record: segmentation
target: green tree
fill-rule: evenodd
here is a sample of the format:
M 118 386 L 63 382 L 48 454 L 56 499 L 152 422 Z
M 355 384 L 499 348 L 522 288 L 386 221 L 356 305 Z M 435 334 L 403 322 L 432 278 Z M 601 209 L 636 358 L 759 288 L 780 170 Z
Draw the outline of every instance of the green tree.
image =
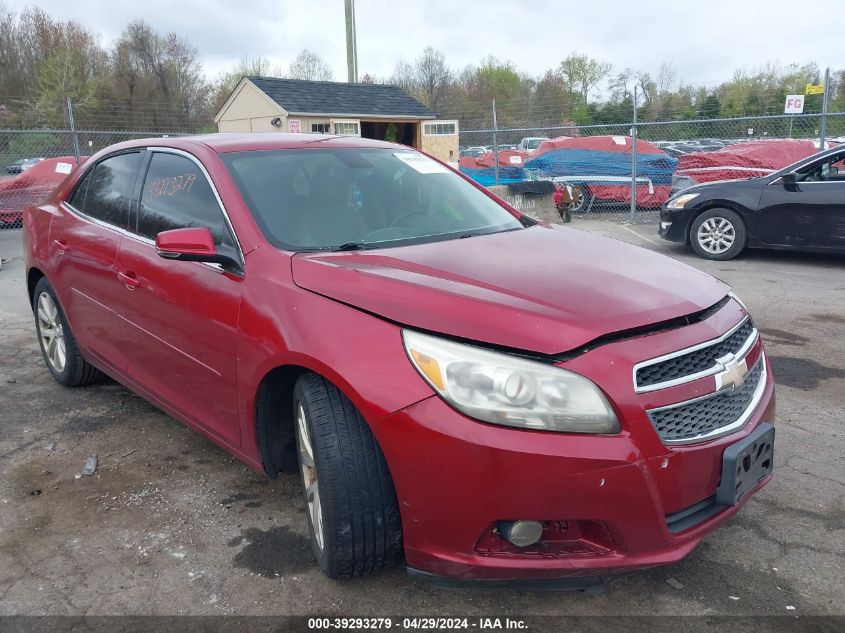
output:
M 586 104 L 589 99 L 590 92 L 597 86 L 606 79 L 612 69 L 612 64 L 576 52 L 569 55 L 559 64 L 558 71 L 571 94 L 579 94 L 580 102 Z

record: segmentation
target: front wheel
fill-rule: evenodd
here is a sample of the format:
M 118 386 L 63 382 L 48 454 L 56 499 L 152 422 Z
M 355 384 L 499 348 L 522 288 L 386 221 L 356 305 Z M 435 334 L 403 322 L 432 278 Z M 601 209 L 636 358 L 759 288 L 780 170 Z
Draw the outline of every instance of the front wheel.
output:
M 295 386 L 293 408 L 301 474 L 306 500 L 311 546 L 321 571 L 332 578 L 344 579 L 371 573 L 402 559 L 403 552 L 401 522 L 394 486 L 384 457 L 369 427 L 355 407 L 336 387 L 318 375 L 309 373 L 299 378 Z
M 710 209 L 699 215 L 692 224 L 690 231 L 690 242 L 695 252 L 700 256 L 708 259 L 722 261 L 731 259 L 739 255 L 745 248 L 747 240 L 747 232 L 745 224 L 740 215 L 730 209 Z

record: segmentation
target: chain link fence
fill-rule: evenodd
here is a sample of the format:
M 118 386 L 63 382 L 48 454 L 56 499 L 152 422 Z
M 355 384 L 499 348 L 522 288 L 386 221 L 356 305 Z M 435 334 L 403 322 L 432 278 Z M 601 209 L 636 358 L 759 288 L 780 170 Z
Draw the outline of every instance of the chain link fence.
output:
M 646 223 L 657 222 L 658 208 L 678 189 L 709 181 L 767 175 L 828 146 L 845 140 L 845 112 L 668 120 L 636 121 L 633 106 L 630 122 L 580 125 L 559 116 L 550 124 L 547 107 L 539 119 L 529 108 L 506 108 L 499 120 L 494 102 L 475 104 L 451 115 L 460 122 L 460 170 L 485 186 L 536 180 L 553 181 L 556 190 L 555 201 L 563 216 L 568 209 L 574 217 L 606 218 L 615 221 Z M 0 230 L 20 227 L 24 207 L 41 202 L 77 164 L 106 146 L 129 139 L 197 133 L 201 129 L 186 124 L 182 111 L 126 112 L 123 105 L 108 111 L 100 104 L 98 117 L 86 112 L 75 120 L 85 122 L 84 129 L 74 122 L 74 105 L 69 102 L 10 110 L 6 104 L 25 103 L 0 96 Z M 119 127 L 120 122 L 138 123 L 139 128 Z
M 101 149 L 126 140 L 156 136 L 171 136 L 195 133 L 196 128 L 180 127 L 182 121 L 178 113 L 157 112 L 149 117 L 140 112 L 128 117 L 123 106 L 116 105 L 102 116 L 92 117 L 83 107 L 81 116 L 74 116 L 74 105 L 68 101 L 61 103 L 31 103 L 26 100 L 0 96 L 0 230 L 21 228 L 24 207 L 40 203 L 57 187 L 76 166 Z M 116 127 L 130 120 L 139 124 L 137 129 Z M 78 128 L 79 121 L 90 127 Z
M 820 150 L 845 141 L 845 112 L 833 113 L 658 121 L 618 124 L 535 126 L 498 128 L 492 125 L 460 131 L 461 170 L 484 185 L 507 184 L 527 180 L 551 180 L 560 188 L 566 188 L 572 200 L 568 205 L 574 217 L 601 217 L 618 221 L 651 223 L 657 221 L 659 207 L 677 190 L 697 184 L 719 180 L 765 176 Z

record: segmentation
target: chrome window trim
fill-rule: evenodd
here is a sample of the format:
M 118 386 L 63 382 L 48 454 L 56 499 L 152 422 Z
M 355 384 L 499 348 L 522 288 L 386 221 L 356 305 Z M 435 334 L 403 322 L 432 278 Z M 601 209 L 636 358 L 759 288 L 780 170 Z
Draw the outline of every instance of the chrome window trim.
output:
M 714 375 L 722 369 L 722 365 L 718 362 L 709 368 L 693 374 L 651 385 L 640 387 L 637 383 L 637 374 L 638 370 L 721 343 L 732 335 L 738 330 L 751 318 L 747 315 L 721 336 L 692 346 L 635 364 L 632 371 L 632 375 L 635 393 L 646 393 L 687 383 L 710 375 Z M 753 327 L 749 336 L 734 356 L 738 359 L 743 358 L 750 350 L 756 342 L 758 337 L 758 331 Z
M 154 146 L 145 148 L 149 153 L 167 153 L 181 156 L 190 160 L 200 169 L 212 191 L 235 243 L 241 264 L 245 272 L 245 259 L 242 247 L 236 232 L 224 204 L 214 183 L 205 167 L 197 157 L 186 151 L 170 147 Z M 138 213 L 140 216 L 141 208 L 141 199 L 143 196 L 143 186 L 139 198 Z M 146 173 L 143 180 L 146 181 Z M 216 268 L 218 265 L 211 265 Z
M 759 382 L 748 406 L 739 418 L 731 423 L 704 434 L 678 440 L 661 440 L 663 444 L 669 446 L 690 444 L 714 439 L 731 434 L 741 429 L 749 420 L 759 405 L 766 387 L 767 375 L 767 361 L 765 352 L 761 351 L 758 363 L 762 363 Z M 722 394 L 732 388 L 717 391 L 703 396 L 661 407 L 647 410 L 651 422 L 651 414 L 692 404 L 696 402 L 709 399 Z
M 822 181 L 797 181 L 795 185 L 803 185 L 834 184 L 841 184 L 845 183 L 845 180 L 826 180 Z M 780 182 L 782 177 L 778 176 L 777 178 L 766 184 L 769 186 Z
M 155 249 L 155 241 L 122 228 L 92 217 L 80 211 L 66 201 L 62 201 L 61 206 L 67 211 L 83 220 L 87 221 L 131 239 L 151 246 Z M 226 272 L 221 265 L 216 263 L 206 262 L 183 262 L 188 263 L 198 264 L 212 269 L 220 273 Z

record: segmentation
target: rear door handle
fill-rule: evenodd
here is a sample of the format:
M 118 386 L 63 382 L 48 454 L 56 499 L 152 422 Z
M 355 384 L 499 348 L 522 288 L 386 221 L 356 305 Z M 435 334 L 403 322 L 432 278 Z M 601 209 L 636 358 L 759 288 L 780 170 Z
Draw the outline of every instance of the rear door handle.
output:
M 117 275 L 118 279 L 129 289 L 132 290 L 139 286 L 140 282 L 137 278 L 134 272 L 130 271 L 125 272 L 118 272 Z
M 58 254 L 62 254 L 68 251 L 69 249 L 68 243 L 62 240 L 58 239 L 53 239 L 53 243 L 57 250 Z

